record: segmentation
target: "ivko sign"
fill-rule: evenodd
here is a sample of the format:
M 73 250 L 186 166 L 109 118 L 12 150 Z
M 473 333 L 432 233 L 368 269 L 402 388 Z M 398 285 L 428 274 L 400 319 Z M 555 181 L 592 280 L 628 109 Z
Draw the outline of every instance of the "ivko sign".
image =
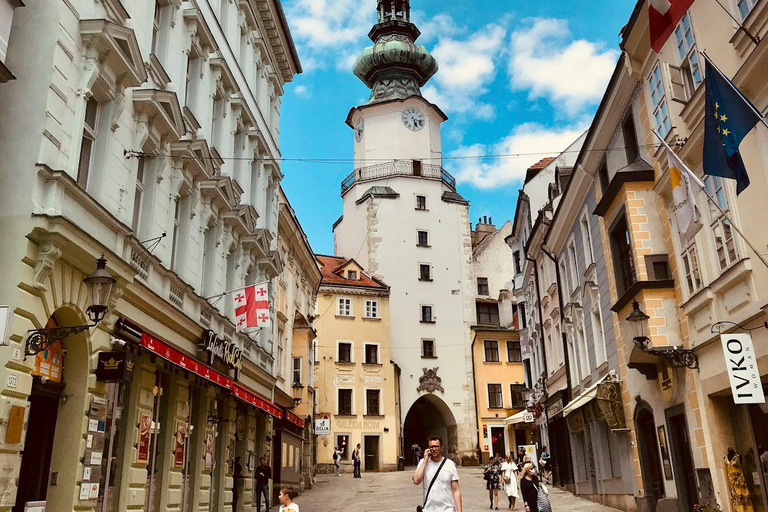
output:
M 735 404 L 761 404 L 766 402 L 759 370 L 755 358 L 752 338 L 750 334 L 743 333 L 721 334 L 721 340 L 723 347 L 726 364 Z
M 224 339 L 218 337 L 214 331 L 205 330 L 202 343 L 202 349 L 208 353 L 208 364 L 212 366 L 215 359 L 219 359 L 229 367 L 235 370 L 234 379 L 238 381 L 239 373 L 242 369 L 242 350 L 233 343 Z

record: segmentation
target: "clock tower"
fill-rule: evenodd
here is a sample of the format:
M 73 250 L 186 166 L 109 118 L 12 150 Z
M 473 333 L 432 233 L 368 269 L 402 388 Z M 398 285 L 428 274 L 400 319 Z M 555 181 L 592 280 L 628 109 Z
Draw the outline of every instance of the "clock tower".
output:
M 404 456 L 411 461 L 410 446 L 417 442 L 423 449 L 430 434 L 442 437 L 447 455 L 457 461 L 464 457 L 475 457 L 478 440 L 471 356 L 470 326 L 475 324 L 469 203 L 457 192 L 455 180 L 443 167 L 440 128 L 447 115 L 421 95 L 421 89 L 438 70 L 437 62 L 424 46 L 415 44 L 421 32 L 410 20 L 410 0 L 377 0 L 378 21 L 368 34 L 374 44 L 363 51 L 354 66 L 354 74 L 372 91 L 368 102 L 351 109 L 345 122 L 354 132 L 354 169 L 342 183 L 343 215 L 334 225 L 335 255 L 356 259 L 359 264 L 391 287 L 389 317 L 392 360 L 400 367 L 400 403 Z M 372 340 L 353 340 L 361 347 Z M 383 443 L 402 441 L 384 436 Z M 372 374 L 369 380 L 375 388 L 376 377 Z M 365 311 L 351 313 L 365 317 Z

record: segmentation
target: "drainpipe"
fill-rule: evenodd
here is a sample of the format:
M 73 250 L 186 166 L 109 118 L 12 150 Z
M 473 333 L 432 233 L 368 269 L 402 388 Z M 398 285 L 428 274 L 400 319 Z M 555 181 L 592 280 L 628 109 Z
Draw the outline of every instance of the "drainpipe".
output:
M 478 463 L 482 465 L 482 454 L 480 434 L 480 427 L 481 419 L 478 415 L 477 443 L 478 457 Z M 474 345 L 477 338 L 477 331 L 475 331 L 471 344 L 471 356 L 473 379 L 473 381 L 476 375 L 475 369 L 474 354 Z M 473 384 L 473 389 L 474 399 L 476 410 L 476 415 L 479 408 L 477 400 L 477 386 Z
M 564 328 L 564 305 L 562 291 L 561 277 L 558 263 L 554 256 L 543 247 L 541 249 L 544 254 L 554 262 L 556 271 L 556 279 L 558 291 L 558 297 L 559 305 L 562 343 L 564 354 L 564 363 L 566 371 L 566 379 L 567 387 L 564 402 L 564 406 L 570 402 L 572 385 L 567 340 L 566 334 Z

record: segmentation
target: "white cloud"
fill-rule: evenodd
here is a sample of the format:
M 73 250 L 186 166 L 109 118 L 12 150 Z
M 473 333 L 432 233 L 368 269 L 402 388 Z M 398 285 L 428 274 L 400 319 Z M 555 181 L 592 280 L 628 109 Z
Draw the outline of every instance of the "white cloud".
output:
M 362 50 L 361 42 L 375 21 L 376 3 L 372 0 L 364 2 L 357 0 L 292 0 L 286 3 L 286 14 L 305 69 L 310 70 L 314 68 L 327 67 L 329 63 L 339 63 L 338 56 L 341 56 L 343 61 L 354 49 L 358 51 Z
M 298 96 L 302 97 L 307 98 L 311 97 L 311 92 L 307 86 L 303 85 L 297 85 L 294 89 L 295 94 Z
M 543 158 L 557 155 L 564 150 L 580 136 L 586 128 L 586 123 L 566 127 L 549 129 L 534 123 L 525 123 L 515 127 L 508 136 L 494 144 L 478 144 L 460 147 L 448 155 L 453 158 L 447 161 L 447 166 L 459 183 L 470 183 L 481 189 L 489 189 L 522 181 L 528 168 Z M 485 155 L 521 155 L 495 158 L 471 158 Z
M 606 48 L 601 44 L 583 40 L 572 40 L 567 21 L 560 19 L 534 19 L 532 24 L 526 28 L 514 31 L 511 36 L 509 71 L 513 90 L 530 90 L 530 99 L 545 98 L 566 110 L 569 115 L 576 114 L 586 106 L 599 101 L 603 94 L 615 66 L 619 51 Z
M 481 28 L 462 39 L 455 39 L 449 36 L 440 37 L 432 52 L 441 68 L 430 84 L 423 89 L 423 93 L 426 98 L 450 113 L 459 113 L 483 119 L 493 118 L 495 112 L 494 107 L 489 103 L 482 102 L 482 97 L 489 91 L 488 87 L 496 77 L 496 62 L 500 56 L 506 34 L 506 28 L 498 24 L 492 24 Z M 449 18 L 436 21 L 438 25 L 453 24 Z

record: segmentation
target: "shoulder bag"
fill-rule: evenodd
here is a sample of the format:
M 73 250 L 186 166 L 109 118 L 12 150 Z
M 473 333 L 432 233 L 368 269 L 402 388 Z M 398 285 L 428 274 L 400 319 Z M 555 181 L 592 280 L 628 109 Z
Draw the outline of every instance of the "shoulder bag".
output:
M 552 512 L 551 505 L 547 490 L 544 486 L 540 484 L 537 488 L 537 507 L 540 512 Z
M 440 472 L 448 457 L 444 457 L 441 463 L 431 481 L 424 499 L 424 504 L 416 507 L 416 512 L 423 512 L 423 508 L 426 504 L 428 497 L 432 487 L 436 480 L 436 479 Z M 425 461 L 424 464 L 426 465 L 428 461 Z M 426 466 L 425 469 L 426 471 Z

